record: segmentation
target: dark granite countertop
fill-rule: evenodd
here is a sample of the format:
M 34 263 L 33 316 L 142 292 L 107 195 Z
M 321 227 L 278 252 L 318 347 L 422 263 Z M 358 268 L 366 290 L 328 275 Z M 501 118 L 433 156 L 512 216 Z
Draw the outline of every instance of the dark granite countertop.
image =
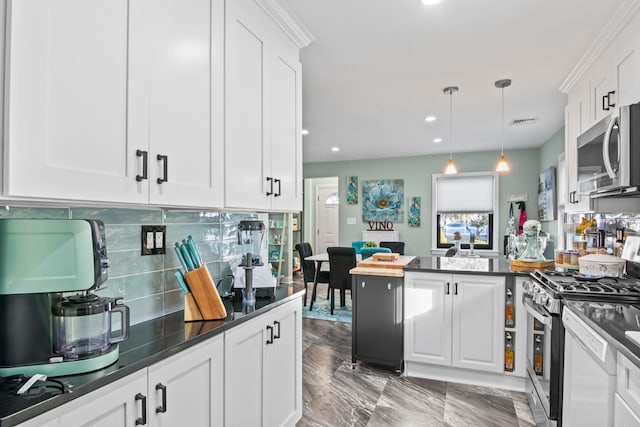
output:
M 404 271 L 429 272 L 468 273 L 472 274 L 493 275 L 509 275 L 528 276 L 529 272 L 518 272 L 511 270 L 509 260 L 502 258 L 462 257 L 417 257 L 404 268 Z
M 575 301 L 568 300 L 564 302 L 566 308 L 570 309 L 574 313 L 588 325 L 609 342 L 616 350 L 624 355 L 637 366 L 640 367 L 640 346 L 636 344 L 625 336 L 625 331 L 640 331 L 640 305 L 635 305 L 619 303 L 585 302 Z
M 274 298 L 258 298 L 255 307 L 250 309 L 243 305 L 241 300 L 228 300 L 224 301 L 228 316 L 223 320 L 184 323 L 182 311 L 167 315 L 156 319 L 132 326 L 128 340 L 120 344 L 120 356 L 116 363 L 101 370 L 89 373 L 57 378 L 73 385 L 72 392 L 49 397 L 45 396 L 25 397 L 6 394 L 0 394 L 0 427 L 11 426 L 18 424 L 135 372 L 150 366 L 177 353 L 222 333 L 248 320 L 259 316 L 284 303 L 303 295 L 304 289 L 301 285 L 276 287 Z

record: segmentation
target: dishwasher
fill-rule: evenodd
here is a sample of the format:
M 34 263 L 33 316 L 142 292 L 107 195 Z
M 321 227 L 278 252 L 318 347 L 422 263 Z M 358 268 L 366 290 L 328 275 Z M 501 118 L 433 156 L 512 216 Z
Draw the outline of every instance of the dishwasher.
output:
M 608 342 L 575 314 L 565 307 L 562 316 L 562 320 L 565 327 L 565 341 L 564 364 L 562 422 L 563 427 L 613 426 L 614 396 L 616 384 L 616 352 Z

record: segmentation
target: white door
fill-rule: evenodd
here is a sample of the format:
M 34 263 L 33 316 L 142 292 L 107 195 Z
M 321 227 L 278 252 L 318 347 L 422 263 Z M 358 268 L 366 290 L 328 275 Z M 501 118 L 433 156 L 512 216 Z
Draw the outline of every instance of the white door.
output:
M 8 171 L 8 195 L 47 198 L 148 203 L 148 181 L 136 182 L 136 175 L 142 173 L 142 162 L 136 155 L 136 150 L 148 150 L 148 133 L 145 124 L 137 121 L 138 116 L 147 117 L 146 108 L 139 100 L 146 100 L 145 88 L 129 81 L 136 78 L 137 67 L 130 58 L 134 58 L 144 37 L 141 31 L 140 18 L 144 13 L 145 2 L 130 2 L 123 0 L 95 0 L 91 1 L 61 0 L 53 2 L 42 0 L 11 1 L 8 8 L 6 94 L 6 113 L 5 142 L 9 147 L 5 165 Z
M 224 4 L 222 0 L 159 0 L 153 2 L 153 16 L 150 41 L 150 112 L 149 116 L 150 146 L 149 170 L 150 178 L 150 203 L 166 205 L 222 207 L 223 203 L 223 159 L 221 155 L 223 148 L 223 70 Z
M 274 339 L 272 344 L 265 344 L 265 377 L 264 404 L 266 415 L 263 425 L 270 426 L 294 426 L 302 415 L 302 397 L 301 388 L 302 382 L 301 309 L 301 300 L 299 299 L 278 308 L 273 311 L 271 324 L 274 328 Z
M 315 253 L 325 253 L 328 247 L 338 246 L 339 242 L 339 199 L 337 186 L 318 186 L 316 189 L 316 244 Z
M 223 425 L 223 393 L 222 386 L 224 378 L 223 367 L 223 336 L 221 335 L 202 344 L 156 364 L 150 367 L 148 373 L 149 401 L 149 409 L 150 425 L 161 427 L 179 426 L 189 419 L 189 425 L 198 426 L 214 426 Z
M 261 426 L 263 417 L 264 359 L 264 345 L 268 336 L 265 332 L 269 317 L 262 316 L 254 320 L 249 321 L 225 333 L 224 359 L 225 372 L 232 375 L 233 380 L 224 380 L 225 421 L 224 425 L 231 426 Z M 251 386 L 239 386 L 239 384 L 249 385 Z
M 439 274 L 412 273 L 408 272 L 405 276 L 405 322 L 404 339 L 405 345 L 404 354 L 405 360 L 418 362 L 444 365 L 449 366 L 451 362 L 451 297 L 452 289 L 451 275 Z
M 457 367 L 496 372 L 503 372 L 504 344 L 505 277 L 471 276 L 454 275 L 452 291 L 453 305 L 452 328 L 452 366 Z

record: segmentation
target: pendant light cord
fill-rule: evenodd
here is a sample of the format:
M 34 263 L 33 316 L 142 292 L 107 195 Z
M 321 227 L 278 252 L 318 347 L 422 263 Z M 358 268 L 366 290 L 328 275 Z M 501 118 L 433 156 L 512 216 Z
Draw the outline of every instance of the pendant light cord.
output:
M 449 141 L 450 151 L 450 159 L 452 159 L 452 147 L 453 139 L 452 135 L 453 123 L 453 99 L 452 101 L 453 95 L 453 90 L 451 90 L 450 92 L 449 90 L 450 100 L 450 121 L 449 125 L 450 129 L 450 137 Z
M 501 88 L 502 98 L 502 108 L 501 123 L 502 129 L 501 148 L 501 155 L 504 155 L 504 106 L 504 87 Z

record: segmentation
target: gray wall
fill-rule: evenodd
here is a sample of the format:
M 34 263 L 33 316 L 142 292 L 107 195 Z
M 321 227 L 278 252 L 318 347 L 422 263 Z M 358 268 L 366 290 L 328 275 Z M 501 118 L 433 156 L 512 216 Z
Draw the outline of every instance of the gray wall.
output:
M 377 179 L 404 179 L 405 197 L 422 196 L 422 209 L 421 226 L 416 228 L 407 227 L 406 210 L 404 223 L 394 225 L 394 229 L 400 232 L 400 239 L 406 242 L 406 253 L 412 255 L 430 255 L 432 234 L 431 193 L 431 174 L 442 173 L 446 164 L 448 155 L 436 155 L 337 162 L 304 163 L 304 178 L 313 178 L 338 176 L 340 196 L 340 244 L 349 246 L 352 240 L 361 240 L 361 231 L 366 229 L 367 225 L 362 223 L 362 204 L 346 205 L 345 185 L 347 176 L 358 176 L 360 189 L 362 181 Z M 528 193 L 527 213 L 529 218 L 537 218 L 537 182 L 540 169 L 540 148 L 520 150 L 506 150 L 505 154 L 511 166 L 511 171 L 500 176 L 500 191 L 499 224 L 495 232 L 501 237 L 505 230 L 509 206 L 506 200 L 507 195 L 515 193 Z M 495 169 L 500 151 L 479 152 L 454 154 L 454 160 L 460 172 L 490 171 Z M 356 225 L 347 225 L 347 217 L 356 217 Z M 502 254 L 502 238 L 500 238 L 500 251 Z
M 562 128 L 551 137 L 544 145 L 540 147 L 540 152 L 539 159 L 541 172 L 550 167 L 555 167 L 557 174 L 558 159 L 559 155 L 564 152 L 564 128 Z M 546 221 L 542 222 L 542 230 L 549 233 L 554 241 L 557 241 L 558 225 L 558 220 L 553 221 Z M 556 205 L 555 210 L 557 213 L 557 191 L 556 189 Z M 556 174 L 556 187 L 558 184 L 558 178 Z

